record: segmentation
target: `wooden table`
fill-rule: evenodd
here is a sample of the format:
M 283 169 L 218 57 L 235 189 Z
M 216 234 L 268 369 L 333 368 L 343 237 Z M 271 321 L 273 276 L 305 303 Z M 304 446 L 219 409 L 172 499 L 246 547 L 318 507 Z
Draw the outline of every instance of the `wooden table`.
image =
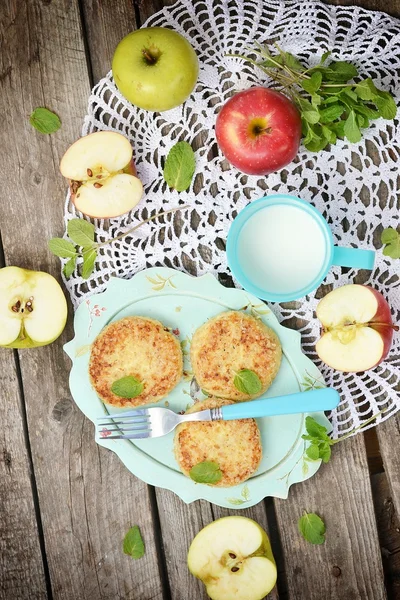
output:
M 68 388 L 69 361 L 61 346 L 72 337 L 72 310 L 63 337 L 48 347 L 27 351 L 0 350 L 1 406 L 0 453 L 0 596 L 2 600 L 42 599 L 73 600 L 200 600 L 206 597 L 202 586 L 186 569 L 186 554 L 192 538 L 206 523 L 233 512 L 199 501 L 187 506 L 171 492 L 147 486 L 129 473 L 114 454 L 95 445 L 92 425 L 73 403 Z M 0 266 L 15 265 L 48 271 L 59 279 L 59 261 L 48 253 L 47 239 L 62 234 L 65 183 L 58 170 L 59 160 L 69 144 L 79 136 L 91 86 L 109 70 L 112 53 L 121 38 L 162 7 L 162 0 L 1 0 L 1 105 Z M 253 518 L 269 530 L 279 572 L 278 585 L 269 598 L 308 600 L 380 600 L 386 597 L 400 598 L 400 531 L 397 518 L 400 508 L 400 455 L 398 447 L 400 418 L 394 417 L 367 436 L 359 435 L 335 447 L 332 460 L 313 479 L 292 488 L 288 501 L 268 499 L 241 513 Z M 297 521 L 303 510 L 319 512 L 327 524 L 327 542 L 321 546 L 308 545 L 297 533 Z M 48 105 L 62 117 L 62 128 L 53 136 L 43 136 L 32 130 L 27 119 L 34 107 Z M 146 545 L 146 556 L 137 562 L 122 553 L 122 538 L 131 525 L 139 523 Z M 400 16 L 400 1 L 367 0 L 356 4 Z

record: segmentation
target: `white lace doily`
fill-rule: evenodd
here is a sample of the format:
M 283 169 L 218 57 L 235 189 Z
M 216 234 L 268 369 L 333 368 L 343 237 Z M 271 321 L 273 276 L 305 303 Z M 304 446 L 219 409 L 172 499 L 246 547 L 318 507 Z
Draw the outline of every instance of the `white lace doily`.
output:
M 281 47 L 303 58 L 306 64 L 314 64 L 325 50 L 331 49 L 334 58 L 354 62 L 363 76 L 370 75 L 379 86 L 400 96 L 400 21 L 378 12 L 370 12 L 360 8 L 327 6 L 318 2 L 249 0 L 179 0 L 176 4 L 152 16 L 144 26 L 168 26 L 185 35 L 196 49 L 200 63 L 199 79 L 194 92 L 182 106 L 162 114 L 148 112 L 133 106 L 120 95 L 109 72 L 92 90 L 83 127 L 83 135 L 99 129 L 113 129 L 126 135 L 132 142 L 139 175 L 145 187 L 145 196 L 135 213 L 105 222 L 97 222 L 97 239 L 103 241 L 126 230 L 155 212 L 186 204 L 191 208 L 144 226 L 134 235 L 102 248 L 94 274 L 86 283 L 75 273 L 66 283 L 75 306 L 94 291 L 98 292 L 105 288 L 111 275 L 127 278 L 148 266 L 165 265 L 198 275 L 209 272 L 219 275 L 222 282 L 229 281 L 224 245 L 230 225 L 236 214 L 249 202 L 270 193 L 290 193 L 311 201 L 326 217 L 338 244 L 377 249 L 376 267 L 373 274 L 334 267 L 323 284 L 337 286 L 352 282 L 366 283 L 380 290 L 390 303 L 396 321 L 400 321 L 399 262 L 385 258 L 379 249 L 381 228 L 399 225 L 399 121 L 376 120 L 364 133 L 362 141 L 352 145 L 342 140 L 327 150 L 314 154 L 301 147 L 297 159 L 280 172 L 264 177 L 247 176 L 230 167 L 218 152 L 214 130 L 216 116 L 223 103 L 236 91 L 269 81 L 263 73 L 237 59 L 225 57 L 226 53 L 246 53 L 254 42 L 278 41 Z M 397 333 L 389 358 L 373 370 L 359 374 L 343 374 L 332 370 L 317 360 L 314 345 L 319 333 L 319 325 L 313 315 L 322 290 L 296 303 L 272 307 L 281 321 L 301 330 L 304 350 L 319 366 L 328 384 L 340 391 L 342 402 L 331 416 L 334 437 L 341 436 L 387 406 L 392 408 L 376 421 L 378 423 L 400 408 L 400 337 Z M 190 189 L 182 193 L 169 190 L 161 175 L 164 161 L 170 149 L 178 140 L 186 140 L 196 148 L 196 176 Z M 67 197 L 65 213 L 66 222 L 77 214 Z

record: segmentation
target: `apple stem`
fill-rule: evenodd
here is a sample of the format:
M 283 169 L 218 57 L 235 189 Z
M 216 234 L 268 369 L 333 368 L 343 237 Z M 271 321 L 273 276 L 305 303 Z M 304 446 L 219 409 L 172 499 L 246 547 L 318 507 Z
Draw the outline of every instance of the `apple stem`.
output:
M 145 47 L 142 51 L 142 53 L 146 61 L 149 65 L 153 65 L 156 61 L 157 59 L 153 56 L 150 53 Z

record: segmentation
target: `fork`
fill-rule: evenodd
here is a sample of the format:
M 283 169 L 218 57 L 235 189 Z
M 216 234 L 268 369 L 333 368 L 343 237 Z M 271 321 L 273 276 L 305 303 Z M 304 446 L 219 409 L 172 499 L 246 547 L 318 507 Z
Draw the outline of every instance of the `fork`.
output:
M 100 438 L 113 439 L 139 439 L 159 437 L 168 434 L 180 423 L 199 421 L 213 421 L 241 419 L 321 411 L 334 409 L 338 404 L 340 398 L 338 392 L 332 388 L 322 388 L 288 395 L 273 397 L 263 397 L 256 400 L 238 403 L 182 415 L 178 414 L 167 408 L 155 407 L 138 409 L 123 413 L 98 417 L 97 430 Z

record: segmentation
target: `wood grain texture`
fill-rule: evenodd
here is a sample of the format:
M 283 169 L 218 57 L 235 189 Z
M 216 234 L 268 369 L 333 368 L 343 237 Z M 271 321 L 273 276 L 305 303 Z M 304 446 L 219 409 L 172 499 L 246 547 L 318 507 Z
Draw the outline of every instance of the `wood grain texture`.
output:
M 383 571 L 372 499 L 370 479 L 363 437 L 357 436 L 340 443 L 333 448 L 331 461 L 326 465 L 322 465 L 316 476 L 305 482 L 292 486 L 287 500 L 275 500 L 275 506 L 284 553 L 287 580 L 290 600 L 319 600 L 323 598 L 354 600 L 383 600 L 386 596 Z M 318 513 L 326 523 L 326 542 L 322 545 L 311 545 L 300 536 L 297 527 L 298 520 L 304 511 Z
M 13 597 L 22 600 L 33 598 L 39 600 L 47 598 L 46 586 L 30 479 L 30 465 L 25 442 L 22 422 L 21 403 L 13 350 L 0 349 L 0 386 L 1 390 L 0 401 L 1 426 L 0 433 L 0 600 L 8 600 Z
M 82 4 L 82 13 L 85 30 L 87 45 L 93 78 L 93 83 L 96 83 L 100 78 L 105 76 L 111 68 L 112 58 L 116 47 L 123 37 L 132 31 L 137 28 L 133 0 L 85 0 Z
M 384 568 L 387 591 L 389 600 L 397 600 L 400 596 L 400 525 L 399 514 L 396 510 L 394 505 L 388 480 L 386 473 L 382 472 L 373 475 L 371 479 L 379 539 Z
M 20 358 L 34 466 L 37 482 L 53 595 L 56 600 L 104 599 L 145 600 L 162 597 L 153 532 L 153 525 L 147 488 L 127 471 L 115 455 L 95 445 L 93 427 L 73 404 L 68 391 L 68 375 L 70 364 L 62 349 L 62 343 L 73 336 L 70 324 L 60 339 L 50 346 L 20 353 Z M 20 2 L 7 0 L 2 25 L 2 80 L 1 111 L 3 118 L 0 141 L 2 148 L 7 148 L 2 164 L 3 174 L 0 209 L 0 219 L 7 263 L 51 272 L 59 279 L 59 263 L 47 250 L 47 239 L 63 232 L 63 210 L 66 186 L 58 170 L 59 159 L 69 144 L 79 136 L 90 88 L 77 1 L 64 0 Z M 34 107 L 44 105 L 58 113 L 63 127 L 53 136 L 43 136 L 30 127 L 28 117 Z M 122 540 L 129 527 L 136 523 L 140 525 L 146 544 L 146 560 L 134 561 L 122 553 Z M 18 542 L 23 547 L 24 537 Z M 19 585 L 30 585 L 22 580 Z
M 400 438 L 400 417 L 398 412 L 397 414 L 378 426 L 376 430 L 377 432 L 381 454 L 386 475 L 388 479 L 394 506 L 398 515 L 400 515 L 400 454 L 396 450 L 397 443 Z

